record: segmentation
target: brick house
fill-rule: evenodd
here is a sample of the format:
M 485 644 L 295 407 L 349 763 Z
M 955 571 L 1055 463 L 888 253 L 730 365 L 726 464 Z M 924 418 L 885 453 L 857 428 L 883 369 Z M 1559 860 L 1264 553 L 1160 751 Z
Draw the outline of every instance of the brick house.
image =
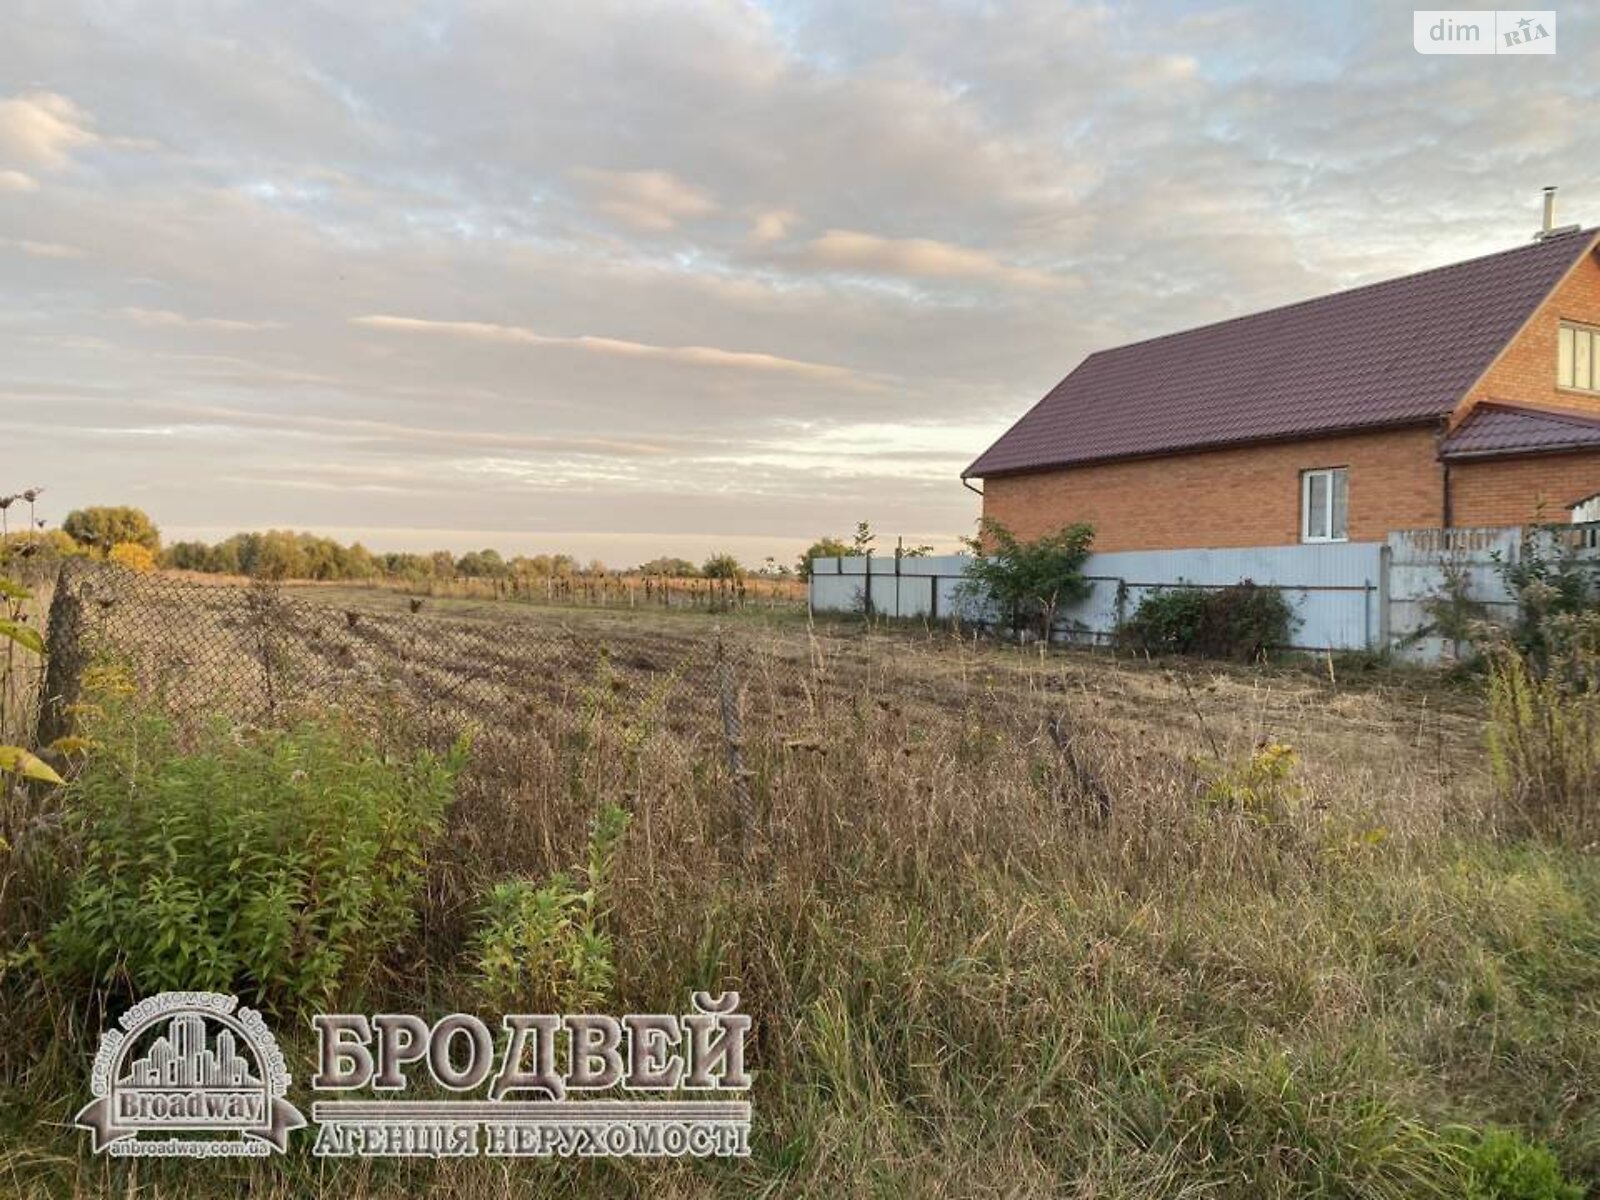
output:
M 1421 273 L 1092 354 L 963 472 L 963 480 L 982 479 L 983 513 L 1028 539 L 1078 520 L 1095 526 L 1097 550 L 1267 546 L 1306 542 L 1377 541 L 1394 529 L 1522 524 L 1541 510 L 1549 521 L 1589 515 L 1600 482 L 1600 230 L 1552 229 L 1533 244 Z

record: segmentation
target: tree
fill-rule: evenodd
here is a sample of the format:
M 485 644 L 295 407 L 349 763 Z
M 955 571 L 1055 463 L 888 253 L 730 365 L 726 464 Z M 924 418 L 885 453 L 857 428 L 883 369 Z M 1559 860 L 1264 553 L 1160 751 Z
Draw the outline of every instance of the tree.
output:
M 852 554 L 863 555 L 869 554 L 875 541 L 876 537 L 867 521 L 860 521 L 857 525 L 852 544 Z
M 641 564 L 637 569 L 639 574 L 650 576 L 664 576 L 676 578 L 691 578 L 699 575 L 699 568 L 688 560 L 678 557 L 662 556 Z
M 118 543 L 136 543 L 153 554 L 160 551 L 160 532 L 143 510 L 126 506 L 98 506 L 71 511 L 61 526 L 77 543 L 107 552 Z
M 162 554 L 162 564 L 174 569 L 204 572 L 211 570 L 212 548 L 202 542 L 194 541 L 180 541 L 169 546 Z
M 460 557 L 455 564 L 455 570 L 459 575 L 470 578 L 499 578 L 510 574 L 510 569 L 497 551 L 491 548 L 486 548 L 481 550 L 468 552 Z
M 723 553 L 713 555 L 706 560 L 701 569 L 701 573 L 707 578 L 722 580 L 736 580 L 742 577 L 744 573 L 743 569 L 737 558 L 730 554 Z
M 812 561 L 819 557 L 843 557 L 852 554 L 852 547 L 841 539 L 830 537 L 821 537 L 810 546 L 797 561 L 796 571 L 803 580 L 810 580 L 812 572 Z
M 114 545 L 109 552 L 108 557 L 111 561 L 136 572 L 144 573 L 154 570 L 156 563 L 155 557 L 148 548 L 138 543 L 130 542 L 122 542 Z
M 247 562 L 241 552 L 241 563 L 246 573 L 255 578 L 275 581 L 309 578 L 312 560 L 300 538 L 291 530 L 270 530 L 263 534 L 245 535 L 253 541 L 253 553 Z
M 990 518 L 980 519 L 978 536 L 963 540 L 973 556 L 967 571 L 967 587 L 978 595 L 992 600 L 1009 618 L 1013 629 L 1021 629 L 1026 621 L 1036 625 L 1043 640 L 1048 640 L 1058 607 L 1086 596 L 1090 587 L 1080 570 L 1091 549 L 1093 528 L 1084 522 L 1070 525 L 1031 541 L 1019 541 L 1006 526 Z
M 230 538 L 212 548 L 206 569 L 211 572 L 223 574 L 239 574 L 241 571 L 239 555 L 239 546 L 237 538 Z

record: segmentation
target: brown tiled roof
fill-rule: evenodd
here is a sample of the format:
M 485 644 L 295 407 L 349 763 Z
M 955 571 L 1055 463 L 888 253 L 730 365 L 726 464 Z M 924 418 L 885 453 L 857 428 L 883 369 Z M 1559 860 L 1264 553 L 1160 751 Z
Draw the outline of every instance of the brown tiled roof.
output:
M 1444 439 L 1440 446 L 1440 456 L 1448 460 L 1527 453 L 1545 453 L 1600 448 L 1600 415 L 1557 409 L 1487 402 L 1475 406 L 1464 421 Z
M 984 477 L 1091 461 L 1432 421 L 1448 413 L 1597 235 L 1593 229 L 1558 236 L 1480 258 L 1090 355 L 965 471 L 963 477 Z

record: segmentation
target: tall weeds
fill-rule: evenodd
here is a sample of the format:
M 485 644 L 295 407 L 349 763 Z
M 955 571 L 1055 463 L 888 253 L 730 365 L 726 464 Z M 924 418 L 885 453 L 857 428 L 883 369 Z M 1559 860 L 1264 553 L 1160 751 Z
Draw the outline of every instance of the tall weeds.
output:
M 1513 825 L 1538 834 L 1585 844 L 1600 839 L 1600 610 L 1551 616 L 1542 626 L 1537 656 L 1505 640 L 1489 644 L 1490 750 L 1496 779 Z
M 1200 668 L 1182 679 L 1101 658 L 1024 656 L 935 638 L 848 643 L 817 638 L 729 645 L 729 711 L 739 724 L 748 801 L 730 787 L 718 705 L 686 695 L 671 671 L 644 680 L 603 656 L 563 683 L 562 701 L 487 731 L 475 742 L 418 899 L 420 936 L 405 974 L 368 976 L 365 1010 L 439 1012 L 522 996 L 531 1004 L 564 989 L 616 1012 L 676 1011 L 690 990 L 737 989 L 754 1020 L 755 1157 L 742 1164 L 324 1164 L 296 1158 L 233 1177 L 191 1164 L 143 1164 L 137 1183 L 85 1158 L 36 1117 L 0 1155 L 0 1177 L 22 1193 L 264 1194 L 271 1196 L 697 1196 L 1460 1197 L 1488 1171 L 1550 1164 L 1522 1142 L 1489 1146 L 1472 1131 L 1498 1124 L 1551 1144 L 1568 1175 L 1600 1178 L 1600 1033 L 1586 997 L 1600 988 L 1600 862 L 1557 846 L 1496 844 L 1464 802 L 1488 790 L 1480 755 L 1454 778 L 1443 763 L 1473 755 L 1474 716 L 1419 727 L 1416 696 L 1338 692 L 1310 677 Z M 564 979 L 523 969 L 554 957 L 585 968 Z M 67 1098 L 81 1082 L 59 1064 L 48 1082 Z M 92 1032 L 63 1023 L 61 1045 L 87 1045 Z M 307 1046 L 285 1038 L 298 1078 Z

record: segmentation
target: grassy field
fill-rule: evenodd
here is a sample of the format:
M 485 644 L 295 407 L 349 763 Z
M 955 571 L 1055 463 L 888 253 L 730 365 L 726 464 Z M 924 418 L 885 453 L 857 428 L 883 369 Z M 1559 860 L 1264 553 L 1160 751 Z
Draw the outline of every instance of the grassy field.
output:
M 1511 1189 L 1500 1160 L 1536 1161 L 1547 1145 L 1571 1181 L 1600 1180 L 1600 857 L 1508 835 L 1493 798 L 1476 685 L 1346 661 L 1246 666 L 1130 661 L 1106 653 L 1017 651 L 946 633 L 723 616 L 716 627 L 703 614 L 571 612 L 439 597 L 413 618 L 403 598 L 319 588 L 276 610 L 264 642 L 239 599 L 128 592 L 97 609 L 99 653 L 120 655 L 137 702 L 107 708 L 69 793 L 9 800 L 2 1018 L 11 1032 L 0 1058 L 0 1192 L 28 1196 L 265 1194 L 271 1196 L 788 1196 L 1357 1197 L 1582 1195 Z M 281 719 L 332 722 L 396 751 L 472 724 L 478 735 L 435 837 L 420 835 L 414 926 L 364 946 L 373 963 L 326 995 L 270 994 L 298 1085 L 309 1075 L 306 1011 L 489 1011 L 473 954 L 488 888 L 509 878 L 545 881 L 583 861 L 588 828 L 604 805 L 632 814 L 603 896 L 607 1011 L 680 1011 L 690 990 L 736 988 L 754 1019 L 754 1155 L 742 1163 L 321 1163 L 302 1150 L 257 1166 L 95 1160 L 66 1125 L 82 1102 L 101 1009 L 125 1003 L 113 970 L 109 995 L 71 970 L 52 930 L 85 869 L 83 806 L 161 792 L 160 764 L 131 769 L 130 745 L 214 758 L 237 776 L 270 768 L 206 727 L 205 715 L 256 700 L 270 679 Z M 749 795 L 742 801 L 727 772 L 723 701 L 732 692 Z M 194 699 L 220 660 L 236 690 Z M 139 724 L 167 710 L 167 735 Z

